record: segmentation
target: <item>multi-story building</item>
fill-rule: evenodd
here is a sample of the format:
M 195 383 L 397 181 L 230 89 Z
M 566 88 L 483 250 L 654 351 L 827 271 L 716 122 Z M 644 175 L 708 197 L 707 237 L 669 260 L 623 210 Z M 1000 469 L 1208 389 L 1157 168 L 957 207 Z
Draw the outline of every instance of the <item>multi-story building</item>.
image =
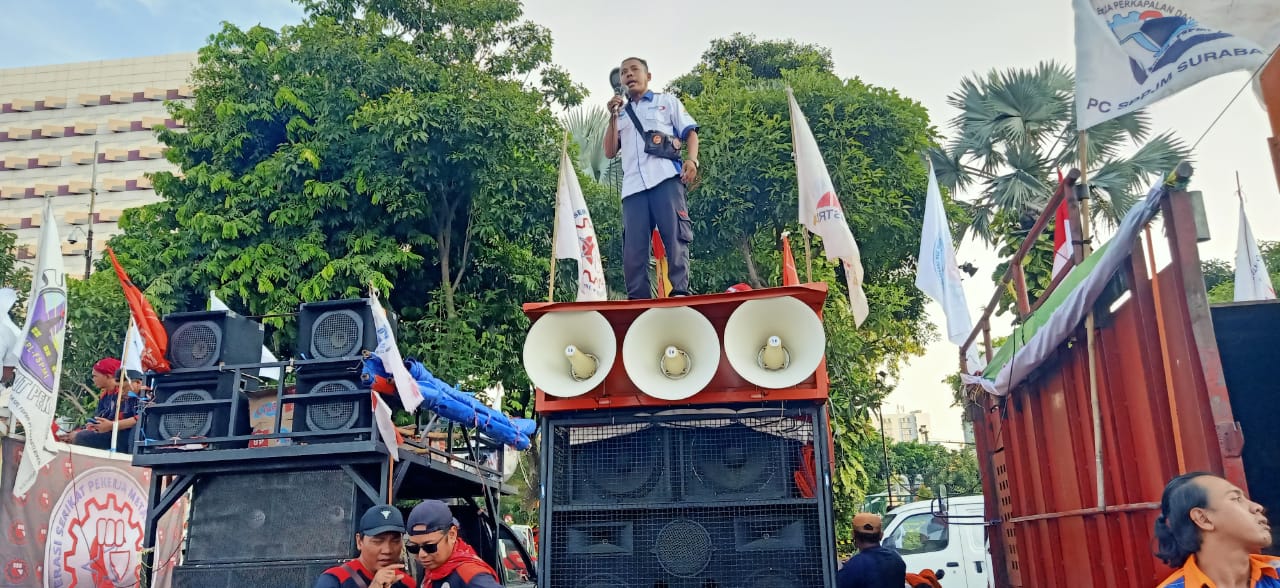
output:
M 885 436 L 897 442 L 929 442 L 928 436 L 931 423 L 931 418 L 929 414 L 920 410 L 907 412 L 899 405 L 895 413 L 886 412 L 882 415 Z M 872 425 L 879 427 L 880 423 L 875 418 Z
M 16 234 L 19 260 L 35 259 L 45 195 L 52 198 L 68 272 L 76 276 L 78 269 L 99 255 L 107 239 L 118 232 L 117 223 L 122 211 L 158 200 L 147 173 L 174 168 L 163 158 L 163 149 L 154 132 L 155 127 L 181 128 L 183 122 L 171 119 L 164 101 L 188 99 L 193 95 L 188 82 L 196 54 L 187 53 L 150 57 L 8 69 L 0 69 L 0 226 Z M 87 250 L 90 231 L 93 238 L 92 251 Z

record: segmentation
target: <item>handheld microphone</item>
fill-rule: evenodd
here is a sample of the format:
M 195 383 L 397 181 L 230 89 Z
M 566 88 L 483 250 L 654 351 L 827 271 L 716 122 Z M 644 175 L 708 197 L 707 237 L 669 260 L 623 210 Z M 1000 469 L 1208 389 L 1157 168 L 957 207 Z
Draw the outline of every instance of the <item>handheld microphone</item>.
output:
M 621 81 L 620 74 L 620 67 L 615 67 L 610 73 L 609 82 L 611 87 L 614 89 L 615 95 L 620 96 L 625 95 L 625 89 Z

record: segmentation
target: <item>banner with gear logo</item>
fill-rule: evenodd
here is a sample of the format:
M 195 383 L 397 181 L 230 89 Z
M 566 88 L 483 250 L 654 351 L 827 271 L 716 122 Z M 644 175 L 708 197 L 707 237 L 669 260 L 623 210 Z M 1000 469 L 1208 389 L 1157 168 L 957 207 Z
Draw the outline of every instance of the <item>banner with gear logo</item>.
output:
M 0 542 L 0 587 L 84 588 L 130 587 L 139 585 L 142 547 L 147 508 L 147 492 L 151 473 L 149 469 L 132 467 L 127 456 L 113 457 L 102 451 L 63 447 L 55 459 L 41 470 L 32 489 L 21 499 L 11 494 L 23 450 L 21 439 L 3 438 L 0 447 L 0 525 L 7 541 Z M 180 502 L 162 519 L 158 529 L 153 587 L 168 588 L 172 568 L 177 563 L 185 504 Z

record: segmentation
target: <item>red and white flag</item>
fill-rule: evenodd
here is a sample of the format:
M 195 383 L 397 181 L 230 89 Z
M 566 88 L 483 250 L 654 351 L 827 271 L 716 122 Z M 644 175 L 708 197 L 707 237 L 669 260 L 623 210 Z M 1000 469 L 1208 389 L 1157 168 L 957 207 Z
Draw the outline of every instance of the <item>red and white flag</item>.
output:
M 1070 267 L 1074 251 L 1072 230 L 1068 202 L 1069 195 L 1064 195 L 1056 210 L 1054 217 L 1056 223 L 1054 233 L 1054 259 L 1051 277 L 1056 279 L 1060 272 Z M 1059 171 L 1059 184 L 1063 180 Z
M 840 259 L 846 275 L 851 312 L 857 326 L 861 326 L 869 314 L 868 302 L 862 286 L 864 275 L 859 249 L 847 221 L 814 136 L 790 88 L 787 88 L 791 117 L 799 193 L 799 220 L 810 231 L 821 238 L 828 261 Z
M 566 150 L 562 150 L 555 215 L 555 258 L 560 259 L 575 259 L 578 266 L 578 288 L 577 301 L 602 301 L 608 299 L 604 273 L 599 248 L 591 218 L 575 170 Z

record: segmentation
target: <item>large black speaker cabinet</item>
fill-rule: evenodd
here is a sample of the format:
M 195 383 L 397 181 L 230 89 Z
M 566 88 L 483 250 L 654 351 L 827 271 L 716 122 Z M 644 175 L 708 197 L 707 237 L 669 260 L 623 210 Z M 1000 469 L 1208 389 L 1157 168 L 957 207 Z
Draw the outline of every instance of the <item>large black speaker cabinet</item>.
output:
M 193 489 L 185 564 L 248 564 L 285 560 L 345 560 L 353 556 L 356 520 L 371 504 L 349 475 L 339 469 L 302 471 L 245 473 L 210 475 L 199 479 Z M 310 585 L 316 579 L 314 575 L 305 583 L 292 586 Z M 241 586 L 260 586 L 251 581 Z
M 186 564 L 176 567 L 172 573 L 172 588 L 302 588 L 313 586 L 318 578 L 325 570 L 343 563 L 350 558 L 344 558 L 340 560 L 305 562 L 287 561 L 259 563 L 249 566 L 238 564 L 226 564 L 210 565 Z
M 304 359 L 333 359 L 359 357 L 363 351 L 373 351 L 376 347 L 376 332 L 368 299 L 352 299 L 301 304 L 299 310 L 299 339 L 297 351 Z
M 369 386 L 361 382 L 360 374 L 353 370 L 318 370 L 321 366 L 308 366 L 308 370 L 298 373 L 296 393 L 285 399 L 294 405 L 293 430 L 294 434 L 309 433 L 296 439 L 303 444 L 366 440 L 372 438 L 373 423 L 371 393 Z
M 543 511 L 545 586 L 552 588 L 582 587 L 767 588 L 778 586 L 834 587 L 834 550 L 829 493 L 802 489 L 795 480 L 816 438 L 826 440 L 825 423 L 817 406 L 759 411 L 691 410 L 669 415 L 630 414 L 611 411 L 597 422 L 579 417 L 544 419 L 544 451 L 550 461 L 550 499 Z
M 1250 498 L 1261 504 L 1270 512 L 1280 512 L 1280 435 L 1274 434 L 1275 424 L 1280 418 L 1280 405 L 1274 401 L 1280 394 L 1280 383 L 1271 371 L 1280 357 L 1277 335 L 1280 331 L 1280 300 L 1231 304 L 1213 307 L 1211 312 L 1233 416 L 1240 424 L 1245 441 L 1242 454 Z M 1280 526 L 1273 531 L 1273 546 L 1266 552 L 1280 555 Z
M 164 319 L 164 326 L 170 340 L 166 356 L 173 369 L 191 369 L 212 368 L 222 364 L 234 365 L 258 363 L 261 358 L 261 349 L 265 334 L 261 324 L 227 311 L 199 311 L 168 314 Z M 249 372 L 257 375 L 256 369 Z
M 253 386 L 253 381 L 241 378 L 238 387 L 235 372 L 210 371 L 201 373 L 175 374 L 162 374 L 155 377 L 153 384 L 154 401 L 141 411 L 141 428 L 146 439 L 153 441 L 199 441 L 208 440 L 212 448 L 223 449 L 247 447 L 247 441 L 215 441 L 220 438 L 250 435 L 250 428 L 247 401 L 237 388 Z M 151 449 L 137 446 L 134 451 L 145 453 Z

